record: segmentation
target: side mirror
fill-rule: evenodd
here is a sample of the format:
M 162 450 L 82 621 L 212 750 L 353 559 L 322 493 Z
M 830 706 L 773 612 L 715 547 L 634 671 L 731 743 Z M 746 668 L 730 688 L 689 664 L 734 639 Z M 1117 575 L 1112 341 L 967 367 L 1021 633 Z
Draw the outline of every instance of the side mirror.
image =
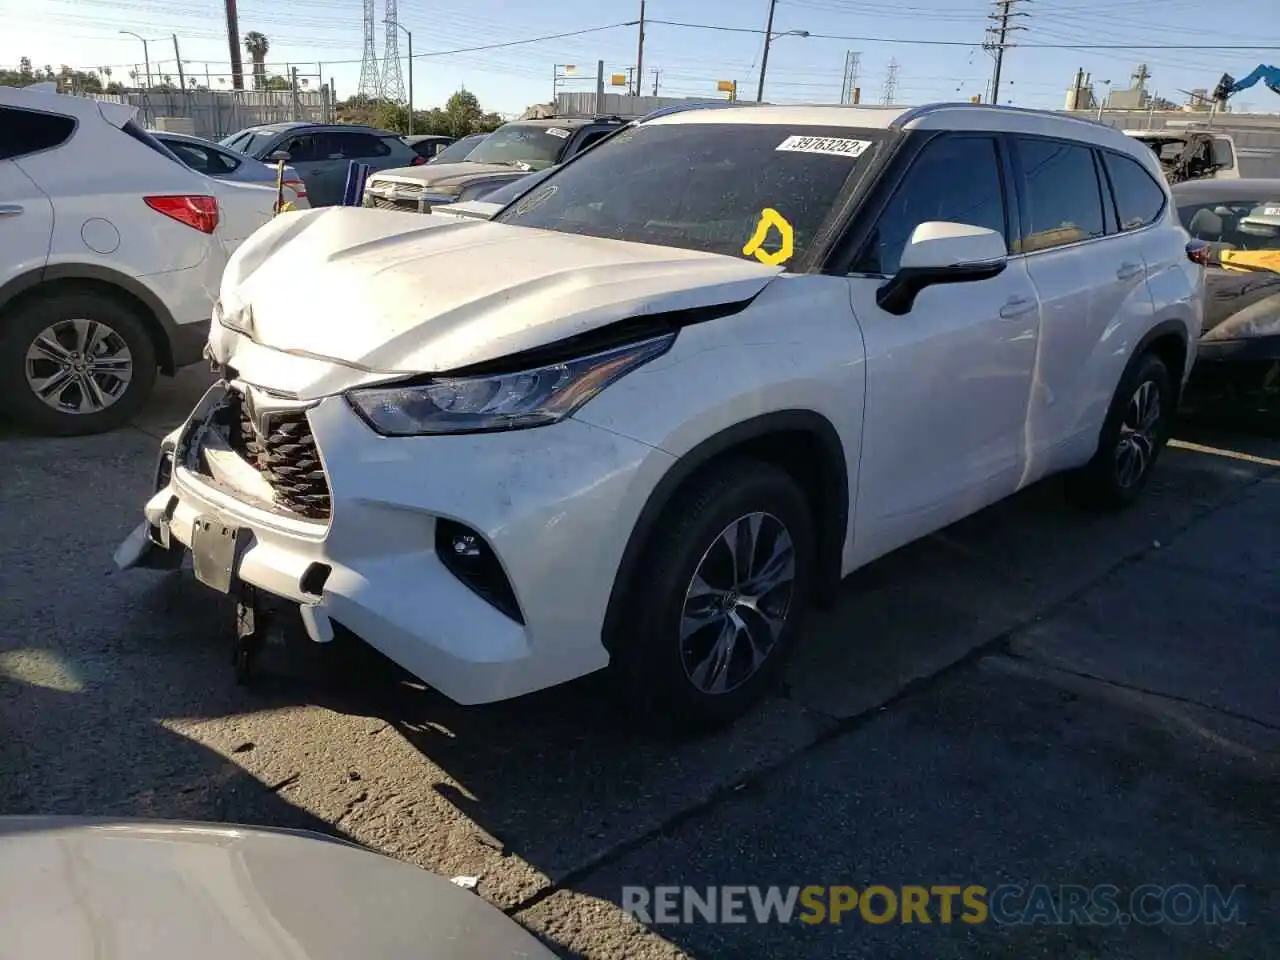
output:
M 270 154 L 269 159 L 273 162 L 288 162 L 291 158 L 290 152 L 283 150 L 277 150 Z
M 971 282 L 989 279 L 1001 273 L 1006 266 L 1008 253 L 1003 237 L 995 231 L 974 225 L 937 221 L 920 223 L 913 231 L 902 253 L 897 273 L 877 290 L 877 301 L 881 308 L 894 315 L 903 315 L 910 311 L 918 294 L 926 287 L 937 284 Z

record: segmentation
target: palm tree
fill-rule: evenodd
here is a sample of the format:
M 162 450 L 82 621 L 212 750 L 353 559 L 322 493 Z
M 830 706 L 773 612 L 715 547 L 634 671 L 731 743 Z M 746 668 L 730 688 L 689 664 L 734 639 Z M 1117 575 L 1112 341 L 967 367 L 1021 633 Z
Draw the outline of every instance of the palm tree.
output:
M 263 33 L 256 31 L 250 31 L 245 36 L 243 42 L 246 52 L 252 57 L 254 88 L 260 90 L 266 88 L 266 81 L 265 58 L 269 50 L 269 40 Z

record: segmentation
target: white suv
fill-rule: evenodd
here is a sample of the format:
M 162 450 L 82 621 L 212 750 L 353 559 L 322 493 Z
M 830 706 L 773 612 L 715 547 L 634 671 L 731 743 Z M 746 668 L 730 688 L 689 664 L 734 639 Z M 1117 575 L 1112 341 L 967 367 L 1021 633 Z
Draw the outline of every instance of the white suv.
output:
M 1203 279 L 1150 150 L 1115 129 L 1051 114 L 986 106 L 942 105 L 901 111 L 777 106 L 685 110 L 641 121 L 558 170 L 488 221 L 351 209 L 312 211 L 264 229 L 230 261 L 210 348 L 225 377 L 164 443 L 145 521 L 116 553 L 119 565 L 175 565 L 190 547 L 199 579 L 240 596 L 242 666 L 257 642 L 247 624 L 263 593 L 297 604 L 312 638 L 323 642 L 341 624 L 453 699 L 470 704 L 522 695 L 609 666 L 654 721 L 695 727 L 730 719 L 764 691 L 797 636 L 805 609 L 853 569 L 1058 471 L 1073 471 L 1073 488 L 1097 502 L 1123 505 L 1138 496 L 1162 447 L 1200 332 Z
M 58 94 L 41 85 L 18 89 L 0 86 L 0 412 L 40 431 L 65 435 L 97 433 L 125 422 L 141 409 L 160 369 L 167 373 L 200 359 L 219 282 L 230 251 L 272 216 L 275 190 L 262 186 L 221 182 L 190 170 L 135 123 L 133 107 Z

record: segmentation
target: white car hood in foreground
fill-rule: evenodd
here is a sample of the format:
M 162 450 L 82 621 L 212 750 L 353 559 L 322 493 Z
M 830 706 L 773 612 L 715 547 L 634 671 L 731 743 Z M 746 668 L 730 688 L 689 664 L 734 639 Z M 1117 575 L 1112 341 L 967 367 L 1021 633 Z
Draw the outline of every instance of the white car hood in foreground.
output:
M 479 897 L 444 878 L 348 844 L 313 835 L 210 824 L 151 821 L 82 821 L 53 817 L 0 817 L 0 928 L 3 932 L 2 956 L 64 960 L 155 958 L 182 960 L 554 960 L 554 955 L 511 919 Z
M 330 208 L 280 216 L 243 245 L 230 262 L 223 280 L 222 305 L 227 316 L 249 318 L 254 343 L 298 356 L 335 361 L 368 374 L 396 375 L 448 371 L 550 343 L 626 318 L 746 300 L 758 293 L 781 269 L 726 256 L 518 227 L 486 221 L 358 208 Z M 210 344 L 217 359 L 237 365 L 233 354 L 244 339 L 215 330 Z

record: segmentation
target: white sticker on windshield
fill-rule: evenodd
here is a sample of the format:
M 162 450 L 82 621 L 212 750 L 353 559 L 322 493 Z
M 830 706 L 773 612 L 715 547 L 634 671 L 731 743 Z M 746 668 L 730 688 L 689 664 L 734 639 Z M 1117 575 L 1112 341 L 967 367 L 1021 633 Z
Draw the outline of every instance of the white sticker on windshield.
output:
M 871 141 L 826 137 L 792 135 L 785 139 L 776 149 L 777 151 L 796 152 L 842 156 L 856 158 L 862 155 L 871 145 Z
M 570 135 L 570 131 L 563 128 L 551 127 L 546 129 L 546 133 L 561 139 L 567 139 Z
M 1265 206 L 1262 211 L 1262 215 L 1267 216 L 1280 216 L 1280 205 L 1276 206 Z

